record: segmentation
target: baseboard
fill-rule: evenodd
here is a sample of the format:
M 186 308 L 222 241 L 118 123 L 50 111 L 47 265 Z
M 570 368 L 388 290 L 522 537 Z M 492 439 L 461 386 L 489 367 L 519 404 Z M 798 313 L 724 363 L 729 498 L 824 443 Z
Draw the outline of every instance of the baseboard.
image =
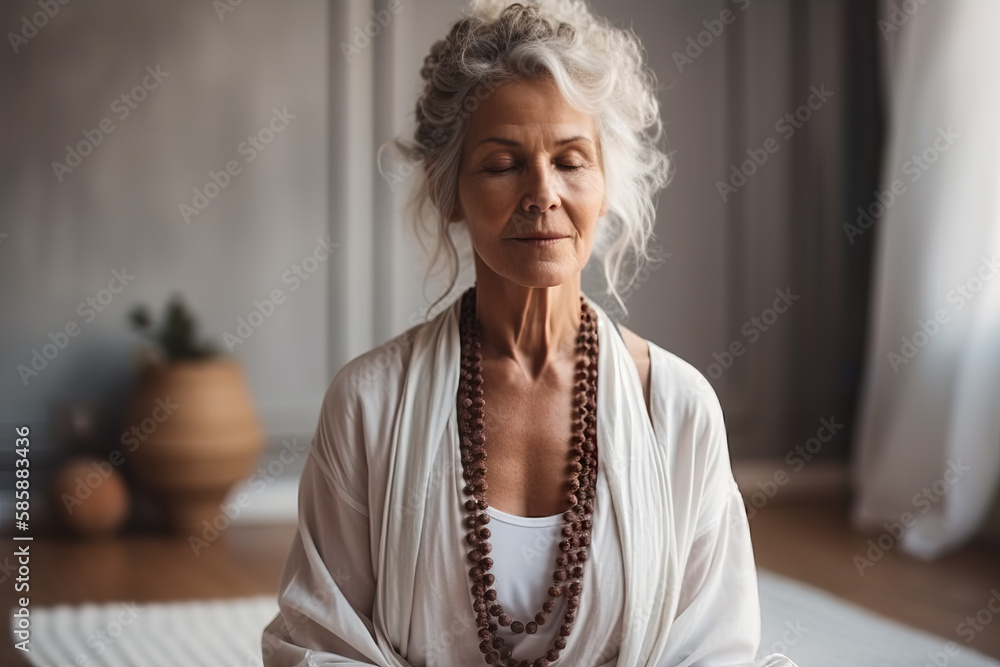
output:
M 298 474 L 286 474 L 262 487 L 255 487 L 245 482 L 234 487 L 225 502 L 228 507 L 239 507 L 239 512 L 233 512 L 232 524 L 275 524 L 296 522 L 298 513 L 298 496 L 299 478 Z
M 849 480 L 847 462 L 832 462 L 810 461 L 797 470 L 781 459 L 775 459 L 752 459 L 734 460 L 732 464 L 734 476 L 742 494 L 748 500 L 755 498 L 759 501 L 762 495 L 768 501 L 781 502 L 805 499 L 835 499 L 843 497 L 847 491 Z
M 297 520 L 299 483 L 312 438 L 308 435 L 269 438 L 267 448 L 260 458 L 252 475 L 231 490 L 224 505 L 233 509 L 231 519 L 232 524 L 258 524 L 293 523 Z

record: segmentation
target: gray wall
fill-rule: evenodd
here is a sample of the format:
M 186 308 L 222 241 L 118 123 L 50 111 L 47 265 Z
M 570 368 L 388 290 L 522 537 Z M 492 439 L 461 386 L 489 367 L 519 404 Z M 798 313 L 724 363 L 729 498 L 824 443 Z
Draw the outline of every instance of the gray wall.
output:
M 53 407 L 72 398 L 100 397 L 113 420 L 121 385 L 128 383 L 130 347 L 138 340 L 126 327 L 126 313 L 133 303 L 148 303 L 158 315 L 167 297 L 179 291 L 199 317 L 203 333 L 223 346 L 222 338 L 277 288 L 287 297 L 247 340 L 233 346 L 244 367 L 267 430 L 273 434 L 311 430 L 318 400 L 328 381 L 327 316 L 330 262 L 340 261 L 342 249 L 299 284 L 290 272 L 329 233 L 325 185 L 327 178 L 327 8 L 321 0 L 287 3 L 245 2 L 220 17 L 211 3 L 198 0 L 168 3 L 107 0 L 64 5 L 16 54 L 7 42 L 0 57 L 4 85 L 0 230 L 9 235 L 0 244 L 2 370 L 0 388 L 4 421 L 45 421 Z M 23 381 L 17 368 L 73 321 L 80 330 L 38 376 Z M 181 210 L 232 160 L 238 172 L 198 214 L 185 219 Z M 105 290 L 116 269 L 135 277 L 98 312 L 77 305 Z M 100 143 L 68 173 L 52 166 L 96 128 Z M 12 2 L 0 7 L 0 24 L 6 33 L 39 10 L 35 2 Z M 247 139 L 267 128 L 260 139 L 268 140 L 274 109 L 295 116 L 273 124 L 282 128 L 259 153 Z M 137 90 L 133 110 L 120 98 L 145 80 L 151 90 Z M 148 76 L 147 66 L 163 71 L 158 80 Z
M 402 11 L 349 59 L 342 51 L 383 2 L 302 0 L 280 3 L 246 0 L 221 16 L 204 0 L 165 3 L 106 1 L 67 4 L 15 53 L 9 44 L 0 58 L 3 86 L 3 176 L 0 187 L 0 304 L 0 397 L 3 422 L 45 422 L 52 407 L 71 397 L 100 397 L 113 415 L 127 395 L 129 353 L 136 340 L 124 324 L 129 305 L 144 301 L 159 309 L 170 294 L 179 290 L 199 315 L 205 334 L 219 340 L 276 288 L 287 300 L 236 350 L 271 439 L 311 436 L 327 381 L 346 360 L 416 323 L 438 291 L 434 283 L 422 289 L 420 259 L 401 221 L 402 192 L 393 192 L 375 171 L 374 149 L 410 125 L 421 60 L 464 5 L 453 0 L 402 0 Z M 802 273 L 801 264 L 844 249 L 795 236 L 802 227 L 830 229 L 837 174 L 820 172 L 803 187 L 803 170 L 834 161 L 840 111 L 832 103 L 787 141 L 775 132 L 774 122 L 804 102 L 810 84 L 840 85 L 837 11 L 791 0 L 630 2 L 596 1 L 595 9 L 640 34 L 660 82 L 666 132 L 676 176 L 659 201 L 658 234 L 664 261 L 630 294 L 628 325 L 708 373 L 724 402 L 734 456 L 782 456 L 841 403 L 832 389 L 820 389 L 802 406 L 794 369 L 814 356 L 791 355 L 796 327 L 831 301 L 841 269 L 828 266 Z M 739 192 L 723 202 L 716 183 L 769 136 L 777 136 L 782 147 Z M 752 345 L 741 328 L 773 302 L 776 288 L 808 294 Z M 82 330 L 26 387 L 16 368 L 74 320 Z M 51 165 L 106 116 L 116 128 L 60 182 Z M 243 170 L 187 224 L 178 209 L 231 159 Z M 136 278 L 89 323 L 77 311 L 78 303 L 98 293 L 123 266 Z M 244 139 L 266 127 L 276 106 L 296 116 L 251 163 L 238 149 Z M 157 65 L 171 74 L 121 120 L 111 105 Z M 328 235 L 337 248 L 298 289 L 282 278 Z M 726 9 L 735 17 L 692 61 L 679 67 L 675 58 Z M 0 7 L 0 27 L 15 31 L 38 5 L 21 0 Z M 713 358 L 736 342 L 748 344 L 731 368 L 713 377 Z M 798 205 L 804 193 L 815 200 L 811 210 Z M 811 23 L 801 24 L 804 5 Z

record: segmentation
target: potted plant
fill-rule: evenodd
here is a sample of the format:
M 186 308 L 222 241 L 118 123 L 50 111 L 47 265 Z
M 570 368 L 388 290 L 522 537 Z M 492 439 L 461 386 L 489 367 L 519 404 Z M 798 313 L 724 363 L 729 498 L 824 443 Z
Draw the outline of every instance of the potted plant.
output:
M 133 306 L 128 315 L 131 325 L 150 341 L 140 355 L 141 377 L 138 391 L 131 404 L 122 437 L 123 451 L 133 466 L 139 481 L 162 499 L 171 525 L 182 534 L 201 536 L 207 529 L 218 530 L 221 522 L 228 526 L 229 517 L 222 512 L 221 504 L 232 486 L 250 474 L 263 448 L 263 433 L 240 365 L 234 358 L 223 356 L 215 346 L 197 339 L 195 319 L 178 294 L 167 302 L 159 327 L 155 326 L 148 308 L 143 305 Z

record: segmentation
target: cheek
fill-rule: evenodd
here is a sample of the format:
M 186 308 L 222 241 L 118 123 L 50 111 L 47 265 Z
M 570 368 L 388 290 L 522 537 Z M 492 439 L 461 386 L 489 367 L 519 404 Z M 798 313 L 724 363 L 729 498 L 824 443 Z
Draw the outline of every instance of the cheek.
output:
M 568 183 L 567 191 L 570 195 L 570 199 L 578 210 L 599 212 L 605 196 L 605 183 L 602 175 L 598 173 L 589 175 Z
M 509 206 L 514 190 L 512 184 L 501 182 L 505 179 L 492 179 L 468 183 L 461 192 L 460 197 L 464 204 L 472 215 L 479 218 L 490 218 L 502 212 L 505 207 Z
M 459 187 L 461 192 L 465 193 L 465 200 L 472 202 L 483 202 L 488 201 L 496 197 L 498 189 L 495 184 L 486 179 L 476 176 L 468 176 L 459 181 Z

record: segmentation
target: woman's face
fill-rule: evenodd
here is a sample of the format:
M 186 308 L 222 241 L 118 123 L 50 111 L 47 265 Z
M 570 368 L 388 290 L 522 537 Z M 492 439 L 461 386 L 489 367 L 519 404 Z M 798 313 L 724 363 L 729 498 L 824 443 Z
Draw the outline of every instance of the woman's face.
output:
M 597 219 L 606 214 L 605 185 L 599 142 L 593 117 L 570 106 L 551 79 L 519 80 L 497 88 L 468 118 L 458 178 L 458 202 L 451 221 L 466 221 L 475 250 L 485 267 L 502 277 L 524 287 L 548 287 L 562 284 L 578 276 L 588 261 L 592 248 Z M 541 235 L 551 238 L 542 241 L 529 238 Z

